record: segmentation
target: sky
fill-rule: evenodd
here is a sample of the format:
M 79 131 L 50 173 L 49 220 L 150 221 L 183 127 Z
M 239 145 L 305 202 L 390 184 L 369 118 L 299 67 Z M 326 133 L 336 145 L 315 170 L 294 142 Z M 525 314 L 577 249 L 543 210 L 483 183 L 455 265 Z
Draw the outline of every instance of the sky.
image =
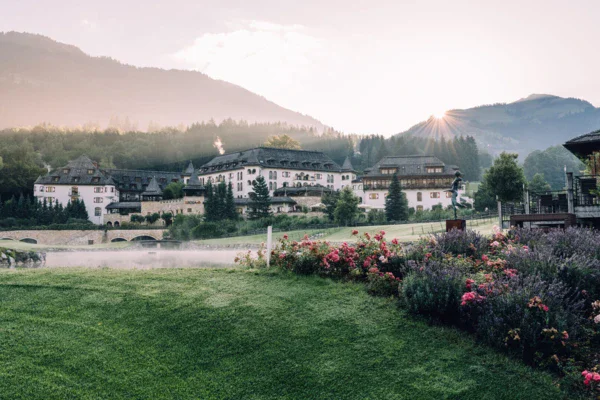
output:
M 536 93 L 582 98 L 600 106 L 600 76 L 597 72 L 600 55 L 594 48 L 600 36 L 600 0 L 553 1 L 519 0 L 490 1 L 434 0 L 427 1 L 379 0 L 221 0 L 217 1 L 189 0 L 154 1 L 150 0 L 0 0 L 0 30 L 38 33 L 78 47 L 92 56 L 108 56 L 131 65 L 198 70 L 214 78 L 237 84 L 287 108 L 315 117 L 327 125 L 347 133 L 374 133 L 388 135 L 401 132 L 433 115 L 441 116 L 447 110 L 515 100 Z

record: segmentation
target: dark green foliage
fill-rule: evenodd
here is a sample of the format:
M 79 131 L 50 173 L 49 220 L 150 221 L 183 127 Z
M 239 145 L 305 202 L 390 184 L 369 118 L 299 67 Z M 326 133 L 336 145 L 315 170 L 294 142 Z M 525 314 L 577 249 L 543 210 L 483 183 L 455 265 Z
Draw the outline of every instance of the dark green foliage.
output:
M 183 182 L 172 182 L 167 185 L 163 191 L 163 199 L 167 200 L 172 199 L 179 199 L 184 197 L 183 187 L 185 186 Z
M 161 218 L 165 223 L 165 224 L 167 227 L 171 225 L 173 218 L 173 214 L 170 212 L 166 212 L 161 214 Z
M 130 217 L 130 221 L 133 223 L 142 223 L 146 221 L 145 217 L 139 214 L 132 214 Z
M 215 222 L 229 219 L 234 220 L 238 218 L 234 202 L 233 191 L 231 183 L 227 186 L 224 182 L 220 182 L 216 187 L 209 181 L 206 186 L 205 199 L 205 220 L 209 222 Z
M 321 201 L 325 206 L 324 213 L 326 214 L 330 221 L 333 221 L 335 217 L 334 213 L 336 208 L 339 197 L 339 191 L 331 191 L 333 192 L 325 193 L 322 197 Z
M 272 215 L 270 208 L 271 203 L 270 199 L 269 190 L 265 180 L 263 176 L 258 176 L 252 185 L 253 191 L 249 195 L 251 201 L 249 207 L 249 218 L 253 220 L 262 218 L 266 218 Z
M 354 221 L 359 211 L 358 208 L 359 198 L 354 195 L 350 186 L 345 186 L 341 191 L 334 213 L 335 221 L 340 224 L 348 226 L 350 224 Z
M 517 155 L 503 152 L 498 158 L 494 160 L 494 164 L 486 172 L 484 176 L 484 180 L 486 184 L 486 189 L 492 196 L 497 197 L 501 202 L 518 201 L 522 200 L 523 192 L 523 188 L 526 182 L 523 170 L 517 163 Z
M 408 220 L 408 202 L 405 194 L 402 190 L 400 182 L 396 173 L 394 173 L 385 202 L 385 212 L 387 221 L 396 221 L 396 222 Z
M 478 190 L 474 196 L 474 206 L 475 210 L 480 211 L 485 211 L 486 209 L 489 211 L 493 210 L 497 210 L 497 200 L 495 195 L 492 191 L 490 187 L 487 179 L 485 175 L 479 186 Z
M 0 221 L 5 220 L 9 220 L 4 226 L 36 227 L 53 224 L 56 225 L 66 224 L 70 220 L 75 219 L 79 221 L 87 221 L 88 217 L 83 201 L 77 200 L 73 203 L 69 202 L 66 207 L 56 201 L 49 205 L 45 197 L 41 203 L 35 198 L 26 197 L 21 195 L 17 201 L 14 197 L 3 203 L 0 200 Z
M 566 166 L 568 172 L 572 172 L 578 176 L 585 168 L 584 164 L 571 153 L 562 146 L 552 146 L 543 151 L 539 150 L 535 150 L 526 157 L 523 164 L 525 176 L 529 181 L 533 180 L 536 174 L 542 174 L 553 190 L 559 190 L 565 188 L 565 178 L 564 167 Z
M 530 192 L 535 193 L 543 193 L 551 190 L 551 185 L 544 179 L 544 174 L 540 173 L 536 173 L 529 182 L 527 187 Z
M 152 224 L 159 220 L 160 218 L 160 214 L 156 213 L 152 213 L 152 214 L 147 215 L 146 214 L 145 219 L 148 224 Z

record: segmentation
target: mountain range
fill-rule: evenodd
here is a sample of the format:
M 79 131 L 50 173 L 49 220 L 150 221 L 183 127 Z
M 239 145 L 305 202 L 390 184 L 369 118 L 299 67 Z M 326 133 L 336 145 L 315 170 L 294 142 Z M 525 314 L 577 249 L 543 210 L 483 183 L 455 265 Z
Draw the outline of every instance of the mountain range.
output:
M 91 57 L 75 46 L 60 43 L 41 35 L 12 32 L 0 33 L 0 129 L 4 128 L 35 125 L 43 122 L 58 125 L 72 126 L 95 123 L 103 127 L 113 118 L 128 119 L 143 131 L 151 122 L 161 125 L 175 126 L 213 119 L 218 122 L 228 118 L 253 122 L 269 122 L 284 121 L 290 124 L 322 128 L 324 124 L 311 117 L 284 108 L 235 84 L 213 79 L 200 72 L 151 68 L 140 68 L 123 64 L 107 57 Z
M 544 149 L 550 146 L 560 144 L 576 136 L 596 130 L 600 128 L 600 110 L 587 101 L 574 98 L 566 98 L 545 94 L 534 94 L 510 103 L 501 103 L 465 109 L 448 110 L 442 118 L 431 117 L 427 120 L 417 124 L 399 135 L 410 134 L 424 137 L 449 138 L 458 135 L 473 135 L 482 147 L 494 155 L 502 151 L 510 151 L 525 155 L 534 149 Z
M 218 122 L 228 118 L 253 122 L 272 122 L 279 121 L 323 129 L 323 124 L 312 117 L 286 109 L 235 84 L 213 79 L 199 72 L 135 67 L 104 57 L 91 57 L 75 46 L 60 43 L 44 36 L 25 33 L 0 33 L 0 129 L 23 126 L 32 126 L 44 122 L 56 125 L 77 126 L 91 122 L 105 127 L 115 118 L 127 118 L 142 131 L 151 123 L 174 126 L 213 119 Z M 447 111 L 442 118 L 432 117 L 401 133 L 433 138 L 473 135 L 481 147 L 493 155 L 505 150 L 525 155 L 531 151 L 562 143 L 571 138 L 600 128 L 600 110 L 587 101 L 574 98 L 564 98 L 547 94 L 534 94 L 516 101 Z

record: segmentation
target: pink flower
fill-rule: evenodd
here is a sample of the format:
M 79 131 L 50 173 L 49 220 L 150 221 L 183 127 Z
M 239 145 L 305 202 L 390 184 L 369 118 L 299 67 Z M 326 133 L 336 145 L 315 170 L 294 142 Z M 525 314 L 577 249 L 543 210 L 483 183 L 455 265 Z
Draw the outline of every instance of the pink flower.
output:
M 488 256 L 484 254 L 481 258 L 483 262 L 487 262 L 489 259 L 489 257 Z
M 581 375 L 585 377 L 588 373 L 588 371 L 586 370 L 584 370 Z
M 600 374 L 596 373 L 594 373 L 592 379 L 593 381 L 598 382 L 600 381 Z
M 471 285 L 476 282 L 475 281 L 471 279 L 467 279 L 466 282 L 466 289 L 470 291 L 471 289 Z
M 383 229 L 382 231 L 381 229 L 380 234 L 382 237 L 385 236 L 386 233 Z
M 493 241 L 490 245 L 492 247 L 499 247 L 500 245 L 501 244 L 497 241 Z
M 523 248 L 524 251 L 529 251 L 529 247 L 526 245 L 524 245 Z
M 365 232 L 364 235 L 367 239 L 368 240 L 372 239 L 371 238 L 370 234 L 367 232 Z
M 548 312 L 549 310 L 548 306 L 546 305 L 542 305 L 541 307 L 543 311 Z
M 397 245 L 398 245 L 399 242 L 398 241 L 395 237 L 391 242 L 392 244 Z
M 565 340 L 569 339 L 569 336 L 567 331 L 563 331 L 562 333 L 562 337 L 564 341 Z
M 352 236 L 356 235 L 360 232 L 357 230 L 353 230 L 352 232 Z
M 288 235 L 286 234 L 284 234 L 283 237 L 284 240 L 288 240 Z

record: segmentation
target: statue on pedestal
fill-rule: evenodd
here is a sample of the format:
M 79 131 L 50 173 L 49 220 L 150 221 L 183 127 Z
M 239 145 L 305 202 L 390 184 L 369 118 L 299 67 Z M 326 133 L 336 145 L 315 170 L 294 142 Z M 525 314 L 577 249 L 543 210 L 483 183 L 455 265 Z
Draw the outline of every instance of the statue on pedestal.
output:
M 452 185 L 451 189 L 447 190 L 444 191 L 452 193 L 452 203 L 454 214 L 454 218 L 456 221 L 457 217 L 457 207 L 462 208 L 466 207 L 465 206 L 457 201 L 458 193 L 458 191 L 460 188 L 462 180 L 460 171 L 456 171 L 455 174 L 455 178 L 452 184 Z

